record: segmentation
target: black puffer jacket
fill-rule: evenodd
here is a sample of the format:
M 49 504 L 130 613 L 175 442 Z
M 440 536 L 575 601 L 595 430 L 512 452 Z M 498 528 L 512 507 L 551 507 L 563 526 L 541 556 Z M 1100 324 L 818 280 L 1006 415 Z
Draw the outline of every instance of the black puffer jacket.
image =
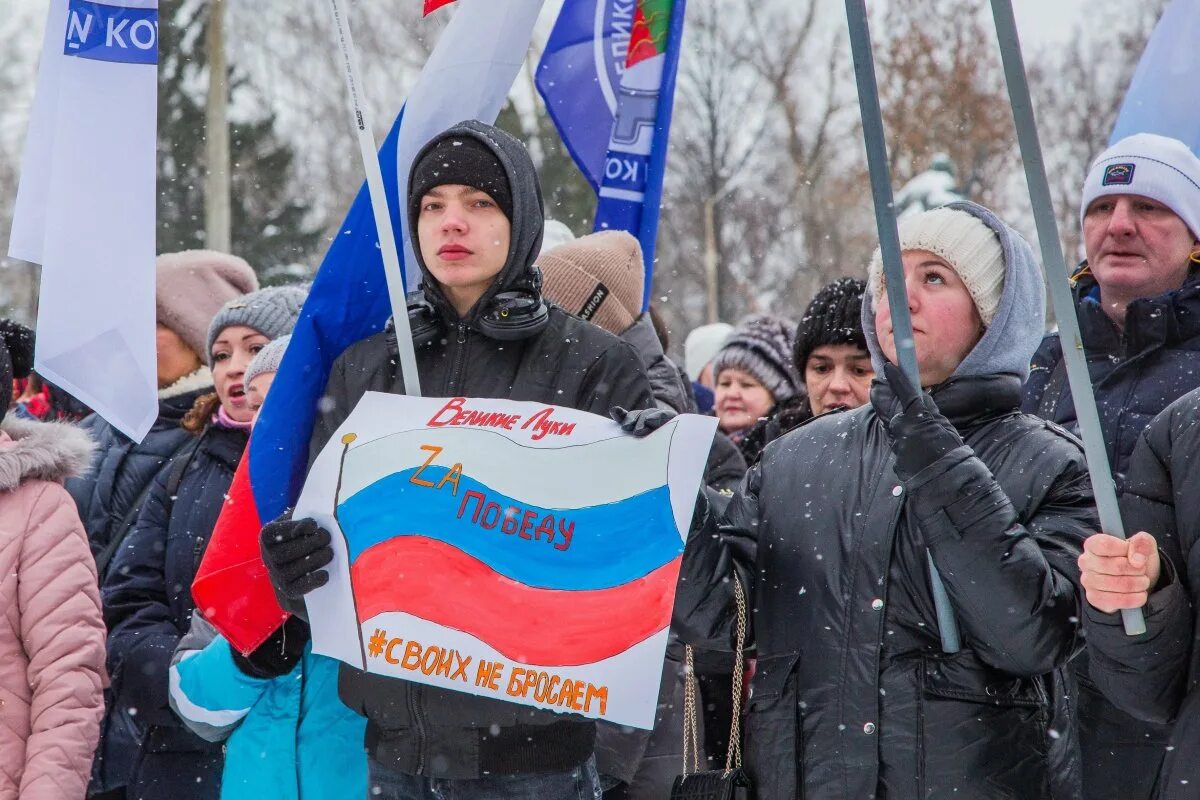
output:
M 954 378 L 933 393 L 941 411 L 957 428 L 974 453 L 955 450 L 903 486 L 894 473 L 889 434 L 873 406 L 818 417 L 769 445 L 718 523 L 711 514 L 687 542 L 675 612 L 676 625 L 693 643 L 730 647 L 734 605 L 729 577 L 735 573 L 746 587 L 758 660 L 745 727 L 745 756 L 760 800 L 779 798 L 1044 798 L 1063 757 L 1049 731 L 1051 671 L 1068 660 L 1079 645 L 1075 558 L 1096 522 L 1085 464 L 1077 441 L 1040 419 L 1018 413 L 1020 382 L 1014 375 Z M 964 648 L 955 655 L 942 654 L 926 567 L 926 546 L 938 564 L 957 613 Z
M 96 456 L 86 476 L 67 480 L 66 487 L 76 503 L 94 555 L 98 555 L 108 544 L 114 532 L 162 468 L 192 437 L 180 427 L 181 420 L 199 395 L 212 391 L 212 381 L 206 369 L 181 381 L 179 386 L 182 391 L 159 401 L 159 416 L 141 443 L 135 443 L 94 413 L 81 423 L 97 443 Z
M 194 605 L 190 588 L 248 438 L 245 431 L 209 426 L 202 436 L 159 472 L 134 528 L 115 556 L 102 590 L 105 619 L 109 628 L 108 659 L 114 700 L 108 714 L 119 715 L 134 711 L 134 718 L 146 731 L 144 744 L 129 783 L 129 796 L 150 800 L 157 798 L 218 798 L 222 760 L 220 744 L 207 743 L 184 727 L 168 705 L 168 674 L 173 652 L 189 627 Z M 106 752 L 119 759 L 121 747 L 136 750 L 136 743 L 109 736 L 105 742 Z M 186 463 L 174 492 L 170 484 L 175 467 Z
M 1081 332 L 1111 468 L 1119 486 L 1127 470 L 1135 444 L 1152 419 L 1175 400 L 1200 385 L 1200 275 L 1195 270 L 1181 289 L 1155 297 L 1136 300 L 1128 306 L 1124 331 L 1120 330 L 1102 310 L 1095 278 L 1085 271 L 1077 279 L 1074 292 Z M 1124 800 L 1144 800 L 1149 797 L 1165 751 L 1169 727 L 1131 717 L 1106 701 L 1089 675 L 1088 656 L 1084 654 L 1071 665 L 1080 730 L 1084 795 L 1089 798 L 1120 797 Z M 1034 357 L 1022 407 L 1077 432 L 1077 422 L 1057 335 L 1048 336 Z
M 811 406 L 807 395 L 801 395 L 774 406 L 767 417 L 759 420 L 742 438 L 738 445 L 739 450 L 749 465 L 756 463 L 766 445 L 813 417 Z
M 1093 276 L 1086 271 L 1076 277 L 1074 292 L 1077 314 L 1110 462 L 1118 481 L 1127 469 L 1129 459 L 1140 434 L 1157 414 L 1184 394 L 1200 386 L 1200 271 L 1194 270 L 1181 289 L 1158 296 L 1136 300 L 1128 305 L 1124 330 L 1118 329 L 1100 306 L 1098 286 Z M 1047 418 L 1077 433 L 1077 421 L 1063 362 L 1058 334 L 1049 335 L 1035 354 L 1024 394 L 1021 410 Z M 1052 396 L 1045 396 L 1048 385 Z
M 1163 725 L 1173 723 L 1155 796 L 1164 800 L 1192 800 L 1200 783 L 1200 690 L 1200 630 L 1195 609 L 1200 578 L 1200 450 L 1200 390 L 1195 390 L 1171 405 L 1152 422 L 1139 441 L 1131 459 L 1121 499 L 1122 515 L 1127 531 L 1147 531 L 1156 537 L 1163 560 L 1163 574 L 1145 610 L 1147 633 L 1139 637 L 1126 637 L 1119 614 L 1105 614 L 1087 605 L 1084 618 L 1092 679 L 1117 708 L 1135 717 Z
M 504 341 L 482 332 L 483 318 L 503 300 L 496 295 L 518 289 L 540 302 L 534 259 L 540 245 L 543 221 L 541 193 L 528 155 L 518 141 L 487 126 L 468 121 L 442 135 L 477 138 L 494 151 L 507 172 L 513 196 L 513 220 L 509 258 L 497 280 L 465 318 L 459 318 L 422 265 L 428 307 L 412 306 L 417 365 L 423 391 L 426 395 L 501 398 L 557 404 L 606 416 L 614 405 L 637 410 L 655 405 L 642 363 L 632 347 L 599 328 L 552 306 L 542 327 L 525 324 L 530 319 L 515 312 L 493 318 L 491 326 L 511 324 Z M 405 773 L 462 779 L 574 769 L 592 755 L 596 725 L 579 718 L 363 672 L 341 664 L 340 693 L 345 704 L 368 718 L 367 747 L 373 758 Z M 404 393 L 392 327 L 355 344 L 334 363 L 312 442 L 312 453 L 316 455 L 366 391 Z
M 673 410 L 677 413 L 698 413 L 691 385 L 683 372 L 666 354 L 654 328 L 651 316 L 647 313 L 640 316 L 635 323 L 623 332 L 620 338 L 634 347 L 643 361 L 657 405 L 662 408 Z

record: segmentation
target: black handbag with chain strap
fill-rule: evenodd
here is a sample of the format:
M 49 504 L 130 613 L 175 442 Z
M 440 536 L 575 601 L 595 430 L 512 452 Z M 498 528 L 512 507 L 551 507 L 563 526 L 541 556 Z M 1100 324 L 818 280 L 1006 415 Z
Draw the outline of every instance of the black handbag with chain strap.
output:
M 676 777 L 670 795 L 671 800 L 751 800 L 753 794 L 750 780 L 741 767 L 740 718 L 744 666 L 743 661 L 747 613 L 744 591 L 736 575 L 733 580 L 737 612 L 735 654 L 735 663 L 733 677 L 733 714 L 725 769 L 699 771 L 699 749 L 697 695 L 693 648 L 686 647 L 684 742 L 683 747 L 683 774 Z

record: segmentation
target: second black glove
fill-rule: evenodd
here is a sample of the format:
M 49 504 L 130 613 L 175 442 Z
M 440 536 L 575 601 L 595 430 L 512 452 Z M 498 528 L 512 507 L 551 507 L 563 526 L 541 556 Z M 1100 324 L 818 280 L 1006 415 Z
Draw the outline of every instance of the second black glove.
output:
M 235 664 L 243 673 L 252 677 L 268 679 L 288 674 L 302 658 L 305 647 L 310 638 L 310 632 L 308 624 L 293 614 L 257 648 L 246 656 L 233 649 L 233 659 Z
M 294 520 L 281 518 L 269 523 L 262 529 L 260 541 L 263 560 L 273 586 L 282 599 L 293 602 L 284 603 L 285 607 L 301 601 L 304 595 L 328 582 L 328 572 L 324 569 L 333 559 L 330 534 L 311 519 Z

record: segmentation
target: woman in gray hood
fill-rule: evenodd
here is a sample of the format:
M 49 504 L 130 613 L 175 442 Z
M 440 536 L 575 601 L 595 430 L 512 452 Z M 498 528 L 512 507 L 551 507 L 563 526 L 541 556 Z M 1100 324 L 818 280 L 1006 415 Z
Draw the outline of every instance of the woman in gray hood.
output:
M 1021 386 L 1044 326 L 1044 287 L 1030 248 L 1014 231 L 981 206 L 959 203 L 902 221 L 900 237 L 922 387 L 915 389 L 898 369 L 878 251 L 870 268 L 861 318 L 878 375 L 867 406 L 814 419 L 768 445 L 722 516 L 700 512 L 686 547 L 676 607 L 676 624 L 686 641 L 729 649 L 736 620 L 733 580 L 744 586 L 758 659 L 745 726 L 747 766 L 759 798 L 1038 798 L 1054 796 L 1069 760 L 1069 739 L 1055 734 L 1055 673 L 1079 648 L 1079 592 L 1074 561 L 1096 518 L 1082 451 L 1074 439 L 1036 417 L 1020 413 Z M 957 617 L 963 645 L 958 653 L 943 653 L 930 585 L 927 551 L 941 572 Z

